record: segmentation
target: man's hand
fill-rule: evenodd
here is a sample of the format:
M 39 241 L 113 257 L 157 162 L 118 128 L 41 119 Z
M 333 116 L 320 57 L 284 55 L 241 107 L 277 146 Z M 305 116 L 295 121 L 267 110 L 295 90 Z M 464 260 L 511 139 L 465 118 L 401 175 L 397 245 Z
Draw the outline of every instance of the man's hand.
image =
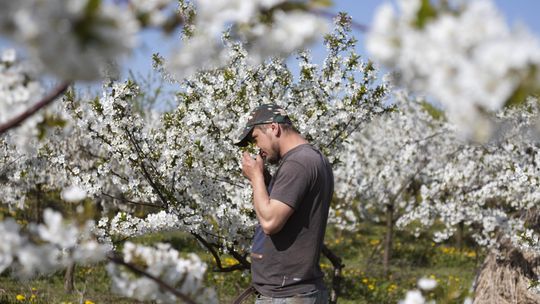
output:
M 257 155 L 254 160 L 248 152 L 244 152 L 242 158 L 242 171 L 244 175 L 252 182 L 259 178 L 264 179 L 263 170 L 264 172 L 264 162 L 260 155 Z

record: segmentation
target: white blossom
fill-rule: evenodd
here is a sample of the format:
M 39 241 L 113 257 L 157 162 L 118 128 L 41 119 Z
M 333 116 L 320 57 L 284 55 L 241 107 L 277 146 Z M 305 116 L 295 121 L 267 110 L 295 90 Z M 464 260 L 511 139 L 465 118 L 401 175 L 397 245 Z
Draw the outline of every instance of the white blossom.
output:
M 59 245 L 62 248 L 66 248 L 73 247 L 77 243 L 77 239 L 78 231 L 76 227 L 72 226 L 64 226 L 62 222 L 63 220 L 62 216 L 60 213 L 53 211 L 49 209 L 45 209 L 43 216 L 43 219 L 45 224 L 38 227 L 39 234 L 42 239 L 51 243 Z
M 425 299 L 424 298 L 419 290 L 409 290 L 411 291 L 407 291 L 405 299 L 401 301 L 399 301 L 399 304 L 422 304 L 426 303 Z
M 62 189 L 61 195 L 62 199 L 68 202 L 77 202 L 82 200 L 86 198 L 86 191 L 83 189 L 76 185 L 72 185 L 72 186 Z
M 437 286 L 437 281 L 433 279 L 424 277 L 420 279 L 419 279 L 417 284 L 419 288 L 425 291 L 429 291 L 433 289 Z

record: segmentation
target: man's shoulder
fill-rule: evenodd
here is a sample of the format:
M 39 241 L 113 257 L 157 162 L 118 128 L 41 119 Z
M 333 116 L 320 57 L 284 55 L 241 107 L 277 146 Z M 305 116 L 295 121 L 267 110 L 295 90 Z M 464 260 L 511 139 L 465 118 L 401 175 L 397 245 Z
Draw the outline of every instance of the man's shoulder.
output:
M 310 144 L 304 144 L 295 148 L 290 155 L 287 156 L 284 160 L 284 164 L 287 163 L 291 164 L 292 163 L 298 164 L 306 169 L 312 167 L 318 167 L 322 166 L 325 167 L 329 165 L 328 161 L 324 155 L 315 147 Z
M 295 148 L 292 152 L 286 159 L 286 161 L 292 161 L 299 162 L 304 164 L 306 163 L 310 163 L 327 162 L 326 158 L 320 150 L 310 144 L 304 144 Z
M 322 154 L 321 153 L 318 149 L 310 144 L 303 144 L 294 148 L 291 152 L 286 159 L 287 160 L 297 161 L 302 160 L 308 159 L 310 158 L 319 159 Z

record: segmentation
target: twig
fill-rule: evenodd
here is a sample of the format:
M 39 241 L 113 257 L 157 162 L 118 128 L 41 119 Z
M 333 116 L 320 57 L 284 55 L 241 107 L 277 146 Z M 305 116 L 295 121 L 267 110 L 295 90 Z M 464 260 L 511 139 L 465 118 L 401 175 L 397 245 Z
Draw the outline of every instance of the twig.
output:
M 150 185 L 154 190 L 161 200 L 165 208 L 168 208 L 169 204 L 167 199 L 160 188 L 163 188 L 154 181 L 151 175 L 148 171 L 144 163 L 144 157 L 146 157 L 145 153 L 142 150 L 133 136 L 127 128 L 124 129 L 127 134 L 129 139 L 134 146 L 139 158 L 143 157 L 143 159 L 138 162 L 141 170 L 142 170 L 144 176 Z
M 6 173 L 9 167 L 15 163 L 24 156 L 22 155 L 4 165 L 0 169 L 0 177 L 5 173 Z
M 363 33 L 365 33 L 369 31 L 369 27 L 363 24 L 358 23 L 351 19 L 350 24 L 352 28 L 353 28 Z M 327 18 L 333 19 L 339 16 L 339 15 L 328 11 L 318 10 L 312 10 L 313 13 Z
M 55 88 L 47 95 L 43 99 L 38 102 L 16 117 L 13 118 L 0 126 L 0 135 L 11 129 L 17 127 L 21 123 L 41 109 L 53 102 L 58 97 L 66 91 L 70 84 L 69 82 L 64 82 L 59 85 Z

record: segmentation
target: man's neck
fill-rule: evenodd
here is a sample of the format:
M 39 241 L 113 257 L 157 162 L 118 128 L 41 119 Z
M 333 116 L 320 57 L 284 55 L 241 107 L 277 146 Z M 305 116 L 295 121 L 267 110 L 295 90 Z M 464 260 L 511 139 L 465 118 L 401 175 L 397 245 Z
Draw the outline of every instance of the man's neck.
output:
M 298 133 L 290 133 L 292 134 L 287 134 L 285 138 L 283 138 L 283 139 L 280 146 L 280 156 L 283 157 L 286 153 L 300 145 L 309 143 L 308 142 L 308 141 Z

